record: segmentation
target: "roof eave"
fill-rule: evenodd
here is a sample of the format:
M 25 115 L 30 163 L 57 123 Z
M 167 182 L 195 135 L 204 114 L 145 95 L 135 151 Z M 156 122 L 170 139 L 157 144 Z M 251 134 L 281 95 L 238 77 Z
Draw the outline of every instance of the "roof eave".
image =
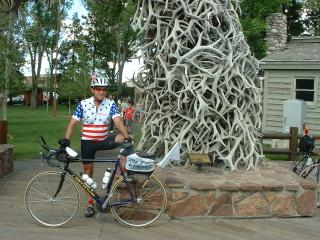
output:
M 261 61 L 260 64 L 260 68 L 264 70 L 271 69 L 284 70 L 288 69 L 301 70 L 320 70 L 320 61 L 314 61 L 316 60 L 308 61 L 287 61 L 277 60 L 274 60 L 270 61 Z

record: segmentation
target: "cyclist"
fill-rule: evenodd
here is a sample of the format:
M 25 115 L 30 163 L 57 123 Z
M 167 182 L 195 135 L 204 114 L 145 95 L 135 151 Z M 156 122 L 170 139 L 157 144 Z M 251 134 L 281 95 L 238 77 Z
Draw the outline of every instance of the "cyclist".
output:
M 70 144 L 70 140 L 77 124 L 81 121 L 82 125 L 81 154 L 83 159 L 94 159 L 96 151 L 113 149 L 116 147 L 114 142 L 131 142 L 131 139 L 124 124 L 116 103 L 114 101 L 107 98 L 107 84 L 106 80 L 98 77 L 94 74 L 91 80 L 91 89 L 92 97 L 82 100 L 78 105 L 68 125 L 65 136 L 66 145 Z M 85 213 L 85 217 L 92 217 L 94 214 L 94 203 L 93 198 L 89 195 L 88 204 Z M 83 163 L 84 173 L 85 173 L 92 177 L 94 168 L 93 162 L 88 161 Z M 109 133 L 109 128 L 111 117 L 120 133 Z

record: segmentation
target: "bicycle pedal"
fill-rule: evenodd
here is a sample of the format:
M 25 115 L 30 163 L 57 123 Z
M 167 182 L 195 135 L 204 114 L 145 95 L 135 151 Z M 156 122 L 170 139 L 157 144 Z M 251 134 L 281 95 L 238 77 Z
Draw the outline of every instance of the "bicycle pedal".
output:
M 104 210 L 100 205 L 96 205 L 96 207 L 98 211 L 98 212 L 102 213 L 106 213 L 110 212 L 110 208 L 108 205 Z

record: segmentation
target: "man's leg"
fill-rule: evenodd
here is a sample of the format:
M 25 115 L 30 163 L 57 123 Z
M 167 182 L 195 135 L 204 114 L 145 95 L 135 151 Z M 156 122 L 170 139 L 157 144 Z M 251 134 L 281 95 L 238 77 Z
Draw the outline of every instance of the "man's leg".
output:
M 127 161 L 127 157 L 125 156 L 120 155 L 120 161 L 122 166 L 125 167 L 125 165 Z M 115 141 L 118 142 L 123 142 L 125 138 L 122 134 L 118 134 L 116 137 Z M 118 171 L 117 175 L 120 174 Z M 133 151 L 133 146 L 132 149 Z M 127 150 L 129 150 L 128 148 Z
M 111 135 L 106 139 L 102 142 L 102 146 L 98 148 L 100 149 L 98 150 L 110 150 L 116 148 L 116 146 L 111 144 L 114 142 L 123 142 L 125 138 L 121 133 L 117 134 L 113 134 Z M 120 158 L 121 165 L 124 166 L 126 166 L 125 165 L 127 158 L 122 156 Z M 118 171 L 116 173 L 116 178 L 119 177 L 120 173 L 120 172 L 119 168 Z
M 94 214 L 94 201 L 93 197 L 88 194 L 88 198 L 87 207 L 85 211 L 85 216 L 88 217 L 92 217 Z M 88 164 L 83 164 L 84 173 L 88 174 L 91 178 L 93 177 L 93 173 L 94 165 L 93 163 L 86 163 Z
M 94 159 L 95 155 L 95 151 L 93 147 L 93 143 L 94 144 L 92 141 L 88 141 L 82 140 L 81 143 L 81 154 L 83 159 Z M 88 193 L 88 198 L 87 207 L 85 211 L 85 216 L 88 217 L 92 217 L 94 214 L 94 199 Z M 88 174 L 88 176 L 92 178 L 93 177 L 94 163 L 92 162 L 87 162 L 89 163 L 84 162 L 83 167 L 84 173 L 87 174 Z

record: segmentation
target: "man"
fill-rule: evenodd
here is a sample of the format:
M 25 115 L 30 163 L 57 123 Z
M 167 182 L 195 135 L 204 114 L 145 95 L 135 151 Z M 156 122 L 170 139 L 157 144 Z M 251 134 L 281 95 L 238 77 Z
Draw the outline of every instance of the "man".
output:
M 91 84 L 91 92 L 93 96 L 80 102 L 77 107 L 68 125 L 65 135 L 66 140 L 70 140 L 76 126 L 80 121 L 83 123 L 82 127 L 81 150 L 82 159 L 94 159 L 96 151 L 113 149 L 114 145 L 113 142 L 127 142 L 131 141 L 126 128 L 124 125 L 117 106 L 114 101 L 107 98 L 107 84 L 106 80 L 97 77 L 93 74 Z M 92 217 L 94 214 L 94 205 L 93 198 L 89 196 L 87 208 L 85 212 L 85 217 Z M 85 173 L 92 177 L 94 167 L 93 162 L 84 162 L 83 166 Z M 111 117 L 120 132 L 119 134 L 109 134 L 109 128 Z

